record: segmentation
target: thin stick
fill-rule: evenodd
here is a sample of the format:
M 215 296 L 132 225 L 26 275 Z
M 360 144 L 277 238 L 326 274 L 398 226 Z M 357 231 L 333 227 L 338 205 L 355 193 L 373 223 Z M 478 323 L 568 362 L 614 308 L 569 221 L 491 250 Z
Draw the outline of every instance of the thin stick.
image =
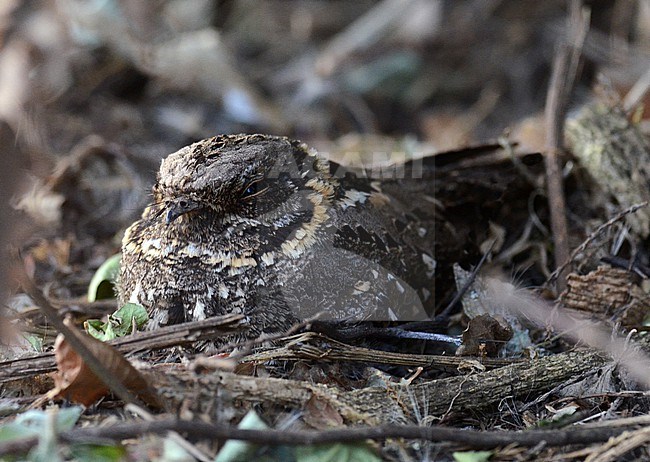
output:
M 382 440 L 389 438 L 399 438 L 461 443 L 473 448 L 486 448 L 516 444 L 523 446 L 534 446 L 543 440 L 550 446 L 561 446 L 575 444 L 586 444 L 605 441 L 624 432 L 629 427 L 592 427 L 585 425 L 581 427 L 557 430 L 530 430 L 525 432 L 483 431 L 445 427 L 441 426 L 389 425 L 369 427 L 362 427 L 317 431 L 258 430 L 240 429 L 216 424 L 172 419 L 151 422 L 125 423 L 109 427 L 94 427 L 74 429 L 64 432 L 59 435 L 62 440 L 70 443 L 109 439 L 114 440 L 129 439 L 149 433 L 165 434 L 169 431 L 188 433 L 194 437 L 215 440 L 235 439 L 248 441 L 259 444 L 272 444 L 299 445 L 362 441 L 367 439 Z M 0 455 L 26 451 L 37 444 L 38 438 L 27 438 L 23 440 L 0 443 Z
M 622 211 L 601 225 L 586 238 L 571 254 L 569 259 L 563 265 L 558 267 L 549 277 L 544 285 L 550 284 L 558 278 L 560 273 L 564 271 L 569 266 L 570 262 L 574 260 L 578 254 L 582 252 L 605 231 L 616 223 L 620 221 L 630 214 L 635 212 L 639 209 L 650 205 L 650 202 L 646 201 L 634 205 Z
M 580 0 L 573 0 L 571 4 L 570 15 L 567 22 L 568 32 L 567 41 L 559 47 L 554 58 L 553 69 L 550 86 L 547 95 L 545 117 L 546 131 L 546 153 L 545 160 L 551 224 L 555 248 L 555 262 L 557 268 L 569 262 L 568 227 L 566 217 L 566 206 L 563 187 L 561 163 L 559 157 L 562 147 L 562 136 L 567 103 L 575 78 L 580 55 L 588 29 L 589 19 L 589 14 L 584 11 Z M 558 293 L 565 289 L 566 282 L 566 272 L 560 274 L 557 283 Z
M 208 340 L 225 335 L 231 335 L 241 332 L 246 326 L 242 325 L 244 316 L 240 314 L 230 314 L 196 321 L 162 327 L 155 330 L 138 332 L 106 342 L 116 348 L 124 355 L 144 350 L 154 350 Z M 19 358 L 0 362 L 0 384 L 14 380 L 21 379 L 48 372 L 56 369 L 54 354 L 49 351 L 32 356 Z
M 111 427 L 99 427 L 70 430 L 60 435 L 63 440 L 71 441 L 86 441 L 90 438 L 105 438 L 118 439 L 129 438 L 146 433 L 165 433 L 170 430 L 189 433 L 196 437 L 208 438 L 212 440 L 235 439 L 245 440 L 260 444 L 318 444 L 340 442 L 362 441 L 366 439 L 381 440 L 388 438 L 402 438 L 463 443 L 473 447 L 488 447 L 503 446 L 514 443 L 526 446 L 533 446 L 544 440 L 551 446 L 586 443 L 601 442 L 624 431 L 624 428 L 590 428 L 582 427 L 559 430 L 531 430 L 524 432 L 482 431 L 436 426 L 429 427 L 410 425 L 403 426 L 389 425 L 369 427 L 362 427 L 317 431 L 255 430 L 241 429 L 195 421 L 193 422 L 174 419 L 160 421 L 122 424 Z
M 254 339 L 243 342 L 239 341 L 232 342 L 225 345 L 218 350 L 217 354 L 237 349 L 237 353 L 230 354 L 230 358 L 237 359 L 245 356 L 249 354 L 254 346 L 288 337 L 307 327 L 322 316 L 322 312 L 301 322 L 295 324 L 285 331 L 273 334 L 263 334 Z
M 498 240 L 494 239 L 489 246 L 489 247 L 485 252 L 476 266 L 472 270 L 468 279 L 462 287 L 458 291 L 452 300 L 439 315 L 436 316 L 436 320 L 443 320 L 447 318 L 453 308 L 462 298 L 473 284 L 480 269 L 481 269 L 495 245 Z

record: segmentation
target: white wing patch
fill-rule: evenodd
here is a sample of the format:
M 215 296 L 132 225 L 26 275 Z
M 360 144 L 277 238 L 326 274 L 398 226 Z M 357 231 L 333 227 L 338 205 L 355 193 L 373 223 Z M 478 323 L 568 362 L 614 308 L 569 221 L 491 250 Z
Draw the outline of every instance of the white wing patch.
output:
M 346 191 L 345 196 L 340 203 L 343 210 L 345 210 L 349 207 L 353 207 L 359 204 L 364 204 L 370 194 L 353 189 Z

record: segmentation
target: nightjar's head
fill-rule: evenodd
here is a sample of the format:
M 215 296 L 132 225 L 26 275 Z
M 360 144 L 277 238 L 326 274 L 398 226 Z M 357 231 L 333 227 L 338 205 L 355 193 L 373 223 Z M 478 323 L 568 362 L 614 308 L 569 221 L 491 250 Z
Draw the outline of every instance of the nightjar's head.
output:
M 324 195 L 333 194 L 327 188 L 331 181 L 327 162 L 319 158 L 302 143 L 285 138 L 265 135 L 223 135 L 195 143 L 172 154 L 163 160 L 154 189 L 155 202 L 160 207 L 159 212 L 168 225 L 178 224 L 185 216 L 188 223 L 196 216 L 199 220 L 208 216 L 227 225 L 235 216 L 238 220 L 277 219 L 284 214 L 293 214 L 313 208 L 314 204 L 321 201 L 313 197 L 314 191 Z

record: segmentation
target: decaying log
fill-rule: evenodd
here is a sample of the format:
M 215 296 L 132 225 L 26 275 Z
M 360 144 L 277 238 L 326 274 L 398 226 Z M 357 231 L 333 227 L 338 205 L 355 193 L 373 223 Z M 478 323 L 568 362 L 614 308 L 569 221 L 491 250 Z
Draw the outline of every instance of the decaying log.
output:
M 568 308 L 591 314 L 599 320 L 611 323 L 620 322 L 623 327 L 629 328 L 641 325 L 644 317 L 650 310 L 650 298 L 634 280 L 633 274 L 623 269 L 601 266 L 586 275 L 580 275 L 573 273 L 568 276 L 568 285 L 567 290 L 561 294 L 561 302 Z
M 614 101 L 598 101 L 583 108 L 576 118 L 567 121 L 566 134 L 568 142 L 574 155 L 579 159 L 580 163 L 589 173 L 597 187 L 624 208 L 650 200 L 650 144 L 636 125 L 630 122 L 625 111 Z M 635 234 L 644 239 L 650 232 L 650 210 L 643 208 L 625 218 Z
M 450 411 L 476 410 L 495 405 L 507 398 L 515 398 L 544 392 L 568 380 L 605 364 L 606 359 L 594 351 L 580 350 L 545 357 L 476 374 L 436 380 L 416 385 L 397 384 L 386 387 L 369 387 L 348 392 L 332 386 L 275 378 L 260 378 L 237 375 L 229 372 L 216 371 L 208 374 L 197 374 L 178 364 L 149 367 L 140 370 L 143 374 L 148 375 L 159 391 L 172 405 L 172 410 L 184 417 L 208 416 L 213 421 L 219 421 L 216 411 L 223 408 L 223 399 L 244 402 L 265 402 L 302 409 L 311 400 L 315 399 L 325 403 L 341 415 L 348 423 L 363 423 L 372 425 L 413 421 L 416 405 L 422 414 L 439 417 Z

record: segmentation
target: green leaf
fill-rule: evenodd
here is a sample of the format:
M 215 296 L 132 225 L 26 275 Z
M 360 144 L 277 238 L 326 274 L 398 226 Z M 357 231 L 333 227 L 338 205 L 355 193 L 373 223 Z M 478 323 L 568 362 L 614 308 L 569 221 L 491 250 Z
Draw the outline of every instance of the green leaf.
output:
M 127 459 L 127 451 L 123 446 L 119 445 L 76 444 L 71 446 L 70 450 L 73 460 L 85 462 L 118 462 Z
M 259 447 L 259 445 L 240 440 L 227 440 L 224 445 L 215 458 L 215 462 L 224 462 L 249 461 L 255 454 Z M 251 409 L 240 422 L 237 427 L 241 429 L 247 429 L 262 430 L 269 428 L 260 417 Z
M 39 429 L 31 428 L 25 425 L 13 422 L 0 426 L 0 442 L 19 440 L 25 438 L 27 438 L 40 435 Z
M 14 421 L 15 423 L 23 425 L 29 428 L 35 428 L 40 431 L 44 426 L 51 425 L 50 418 L 51 413 L 55 411 L 54 422 L 55 431 L 60 432 L 72 429 L 82 413 L 84 409 L 80 406 L 74 406 L 53 410 L 44 411 L 36 410 L 30 410 L 18 415 Z
M 193 462 L 196 460 L 193 456 L 188 453 L 186 449 L 182 447 L 175 441 L 169 437 L 164 439 L 163 446 L 163 454 L 158 458 L 158 462 Z
M 111 317 L 119 322 L 114 325 L 115 332 L 118 337 L 130 334 L 134 325 L 139 329 L 143 327 L 147 322 L 149 318 L 145 308 L 138 304 L 131 303 L 127 303 L 115 312 Z
M 88 300 L 91 302 L 102 299 L 111 298 L 115 298 L 114 284 L 120 270 L 121 254 L 116 254 L 107 259 L 97 270 L 93 276 L 88 288 Z
M 105 323 L 100 320 L 96 319 L 90 319 L 84 322 L 84 328 L 89 335 L 100 340 L 104 341 L 109 339 L 105 339 L 105 327 L 106 329 Z
M 13 422 L 0 426 L 0 441 L 7 442 L 20 440 L 31 437 L 38 437 L 39 441 L 37 446 L 30 451 L 28 459 L 36 461 L 56 461 L 61 459 L 56 451 L 57 445 L 56 434 L 73 428 L 82 412 L 82 408 L 77 406 L 61 409 L 51 409 L 46 411 L 36 410 L 31 410 L 16 416 Z
M 337 443 L 333 444 L 328 444 L 296 447 L 296 462 L 377 462 L 381 461 L 380 457 L 365 443 Z
M 84 324 L 85 330 L 92 336 L 102 341 L 106 341 L 132 333 L 134 323 L 137 329 L 143 328 L 148 320 L 148 315 L 145 308 L 138 304 L 127 303 L 111 315 L 109 315 L 107 323 L 100 320 L 93 319 L 87 320 Z
M 487 462 L 494 453 L 491 451 L 468 451 L 464 452 L 454 452 L 453 455 L 455 462 Z
M 28 341 L 31 346 L 36 352 L 41 353 L 43 350 L 43 338 L 32 334 L 23 334 L 24 338 Z
M 94 320 L 89 320 L 84 323 L 85 328 L 88 334 L 101 341 L 108 341 L 117 338 L 117 336 L 114 331 L 113 326 L 110 320 L 105 323 L 99 320 L 93 319 Z
M 344 444 L 340 443 L 303 446 L 272 445 L 262 446 L 239 440 L 228 440 L 215 458 L 215 462 L 249 462 L 253 459 L 257 462 L 270 462 L 280 460 L 288 462 L 380 462 L 380 457 L 366 444 L 361 442 Z M 239 424 L 237 428 L 247 429 L 264 430 L 269 428 L 255 412 L 250 410 Z

